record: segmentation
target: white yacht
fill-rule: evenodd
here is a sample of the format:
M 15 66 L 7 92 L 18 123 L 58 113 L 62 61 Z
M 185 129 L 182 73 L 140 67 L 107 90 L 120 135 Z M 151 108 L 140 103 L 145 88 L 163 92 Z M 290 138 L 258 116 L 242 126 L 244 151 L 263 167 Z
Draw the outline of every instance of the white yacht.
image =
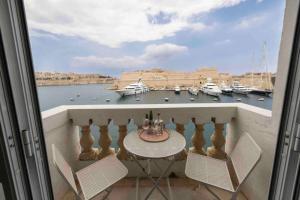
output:
M 143 83 L 140 78 L 139 82 L 133 83 L 127 86 L 120 90 L 116 90 L 117 93 L 121 96 L 126 96 L 140 94 L 145 93 L 150 91 L 150 89 L 145 85 Z
M 226 85 L 224 81 L 223 81 L 221 85 L 220 84 L 220 88 L 222 92 L 222 94 L 229 95 L 231 95 L 233 91 L 233 89 L 227 85 Z
M 237 81 L 234 81 L 232 87 L 232 89 L 234 93 L 246 95 L 251 92 L 251 89 L 242 85 Z
M 202 87 L 201 91 L 206 94 L 217 97 L 219 97 L 219 96 L 222 92 L 218 86 L 210 80 L 212 79 L 210 78 L 207 79 L 207 83 L 205 83 Z
M 193 95 L 197 96 L 199 91 L 200 90 L 196 87 L 192 87 L 188 89 L 188 92 Z

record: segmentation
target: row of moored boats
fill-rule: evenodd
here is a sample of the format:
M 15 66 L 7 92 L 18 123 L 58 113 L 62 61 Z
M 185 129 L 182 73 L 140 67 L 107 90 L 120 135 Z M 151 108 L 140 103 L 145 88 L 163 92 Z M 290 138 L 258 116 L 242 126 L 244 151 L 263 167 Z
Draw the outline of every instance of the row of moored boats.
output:
M 235 80 L 231 86 L 227 86 L 224 82 L 219 86 L 212 82 L 210 78 L 209 77 L 207 81 L 201 88 L 195 87 L 190 87 L 188 90 L 189 93 L 193 95 L 198 95 L 199 91 L 212 96 L 219 97 L 220 95 L 221 94 L 230 95 L 234 93 L 245 95 L 252 93 L 260 95 L 268 96 L 273 92 L 270 90 L 264 89 L 250 88 L 242 85 L 238 82 L 236 81 Z M 122 89 L 120 90 L 116 90 L 117 93 L 121 96 L 127 96 L 141 94 L 146 93 L 150 91 L 150 88 L 145 85 L 140 79 L 138 82 L 130 84 Z M 181 89 L 177 85 L 174 89 L 175 94 L 180 94 Z
M 235 80 L 231 86 L 226 85 L 224 82 L 219 86 L 221 87 L 218 86 L 209 79 L 208 79 L 207 83 L 206 83 L 199 89 L 196 87 L 192 87 L 188 89 L 188 92 L 193 95 L 198 95 L 199 90 L 200 91 L 206 94 L 217 97 L 219 97 L 221 93 L 222 94 L 226 95 L 230 95 L 234 93 L 243 95 L 247 95 L 250 93 L 252 93 L 260 95 L 269 96 L 272 92 L 271 90 L 263 89 L 258 89 L 253 87 L 251 88 L 244 86 L 238 82 L 236 81 Z

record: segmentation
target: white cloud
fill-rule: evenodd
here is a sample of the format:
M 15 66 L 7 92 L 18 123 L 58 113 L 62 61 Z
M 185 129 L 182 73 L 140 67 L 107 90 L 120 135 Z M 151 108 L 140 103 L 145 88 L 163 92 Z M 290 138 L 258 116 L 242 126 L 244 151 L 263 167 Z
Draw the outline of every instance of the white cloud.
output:
M 33 30 L 32 29 L 29 33 L 31 37 L 42 38 L 44 37 L 53 39 L 54 40 L 58 40 L 58 39 L 55 35 L 46 33 Z
M 230 39 L 227 39 L 223 40 L 215 42 L 215 45 L 223 45 L 231 43 L 231 40 Z
M 255 2 L 259 3 L 263 2 L 263 0 L 258 0 Z
M 73 66 L 77 67 L 96 66 L 100 67 L 119 68 L 124 68 L 140 66 L 144 64 L 144 60 L 138 57 L 127 56 L 119 57 L 100 57 L 92 56 L 89 56 L 85 57 L 77 57 L 73 58 L 72 65 Z
M 188 51 L 188 47 L 167 43 L 157 45 L 150 45 L 146 47 L 143 54 L 139 56 L 133 57 L 135 56 L 112 57 L 98 57 L 94 56 L 80 57 L 74 57 L 72 61 L 72 66 L 77 67 L 94 66 L 98 67 L 117 68 L 141 67 L 147 63 L 151 63 L 165 60 L 182 53 Z
M 259 25 L 263 23 L 266 19 L 266 15 L 257 15 L 255 16 L 251 16 L 243 19 L 237 24 L 235 28 L 238 29 L 244 29 Z
M 176 44 L 164 43 L 166 44 L 154 45 L 150 45 L 146 47 L 145 52 L 141 57 L 142 58 L 145 60 L 150 60 L 152 59 L 157 60 L 166 59 L 173 56 L 187 51 L 188 49 L 188 48 L 184 46 L 174 45 Z
M 191 24 L 190 24 L 188 28 L 194 31 L 201 31 L 206 28 L 208 28 L 208 27 L 201 23 L 193 23 Z
M 91 0 L 87 1 L 77 0 L 25 0 L 25 6 L 30 30 L 35 29 L 44 31 L 55 34 L 59 34 L 84 38 L 110 47 L 117 47 L 126 42 L 140 42 L 157 40 L 166 37 L 172 36 L 177 32 L 185 29 L 202 30 L 206 27 L 202 22 L 191 20 L 197 15 L 210 12 L 213 10 L 236 5 L 245 0 L 216 0 L 212 1 L 206 0 L 194 0 L 190 1 L 182 0 L 153 0 L 149 1 L 133 0 Z

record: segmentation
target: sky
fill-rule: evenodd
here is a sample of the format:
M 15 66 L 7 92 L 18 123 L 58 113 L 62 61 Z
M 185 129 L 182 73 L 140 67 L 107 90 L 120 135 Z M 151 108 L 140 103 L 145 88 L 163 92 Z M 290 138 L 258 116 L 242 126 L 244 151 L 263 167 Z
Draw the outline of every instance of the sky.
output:
M 266 71 L 266 64 L 269 71 L 276 72 L 285 5 L 285 0 L 133 0 L 90 0 L 86 1 L 78 0 L 25 0 L 25 8 L 29 31 L 31 47 L 35 71 L 52 71 L 63 72 L 96 73 L 118 77 L 124 71 L 142 70 L 152 68 L 161 68 L 166 70 L 183 71 L 194 71 L 203 67 L 215 67 L 221 72 L 226 72 L 234 74 L 240 74 L 252 71 Z M 263 50 L 263 43 L 266 43 L 266 51 Z

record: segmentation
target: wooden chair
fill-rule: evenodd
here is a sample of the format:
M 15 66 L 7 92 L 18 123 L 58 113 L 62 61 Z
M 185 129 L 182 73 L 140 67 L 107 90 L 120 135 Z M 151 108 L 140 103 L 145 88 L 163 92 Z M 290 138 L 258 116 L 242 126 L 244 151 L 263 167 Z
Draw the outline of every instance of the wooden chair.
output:
M 104 158 L 92 164 L 87 167 L 80 170 L 74 174 L 72 169 L 57 148 L 52 144 L 53 157 L 53 161 L 58 170 L 70 186 L 75 193 L 77 198 L 84 200 L 91 199 L 100 195 L 100 194 L 104 194 L 103 199 L 107 198 L 111 191 L 111 186 L 118 181 L 126 176 L 128 172 L 127 168 L 117 159 L 115 155 L 111 155 Z M 78 181 L 79 185 L 75 183 L 75 176 Z M 106 192 L 106 194 L 103 193 Z
M 214 186 L 228 191 L 232 193 L 231 199 L 236 199 L 242 183 L 243 183 L 259 161 L 262 152 L 260 148 L 249 134 L 245 132 L 240 138 L 237 143 L 228 160 L 222 160 L 216 159 L 206 156 L 189 152 L 188 154 L 185 171 L 186 176 L 199 182 L 203 183 L 207 190 L 218 199 L 220 199 L 216 194 L 211 191 L 207 185 Z

